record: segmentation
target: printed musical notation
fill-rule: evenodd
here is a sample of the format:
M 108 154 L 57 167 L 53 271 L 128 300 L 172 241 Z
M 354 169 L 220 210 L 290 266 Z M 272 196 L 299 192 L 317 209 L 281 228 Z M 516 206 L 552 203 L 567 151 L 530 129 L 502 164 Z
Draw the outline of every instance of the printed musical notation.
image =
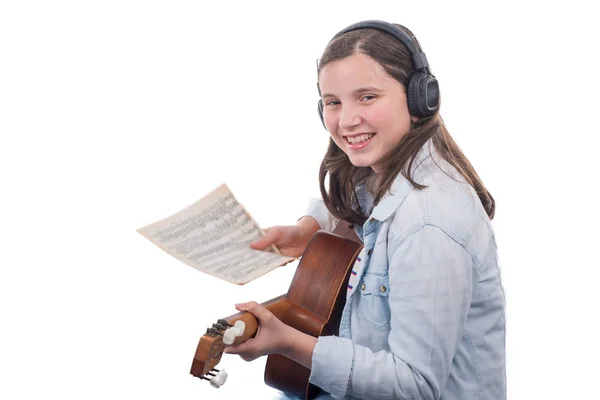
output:
M 162 249 L 186 264 L 215 277 L 237 284 L 244 284 L 253 280 L 277 267 L 295 259 L 281 255 L 274 245 L 269 251 L 261 251 L 250 248 L 249 243 L 262 237 L 263 231 L 241 204 L 237 201 L 227 185 L 223 184 L 209 194 L 190 206 L 165 219 L 139 229 L 138 232 Z

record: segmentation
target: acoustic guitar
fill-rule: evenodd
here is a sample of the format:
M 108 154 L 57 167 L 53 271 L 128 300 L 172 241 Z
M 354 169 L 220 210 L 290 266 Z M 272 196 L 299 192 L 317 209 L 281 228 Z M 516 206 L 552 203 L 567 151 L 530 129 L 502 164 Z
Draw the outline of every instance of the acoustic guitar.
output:
M 314 235 L 302 256 L 287 294 L 278 297 L 261 304 L 284 323 L 314 337 L 334 335 L 338 334 L 341 315 L 344 306 L 348 280 L 355 260 L 362 248 L 362 244 L 351 229 L 342 220 L 334 234 L 319 231 Z M 221 359 L 225 345 L 241 343 L 255 336 L 258 328 L 258 321 L 251 313 L 241 312 L 216 321 L 200 339 L 193 360 L 190 373 L 194 376 L 209 381 L 213 387 L 220 387 L 226 380 L 226 373 L 215 368 Z M 266 364 L 264 378 L 265 383 L 274 388 L 295 396 L 306 399 L 314 399 L 321 390 L 308 382 L 311 370 L 281 355 L 269 355 Z

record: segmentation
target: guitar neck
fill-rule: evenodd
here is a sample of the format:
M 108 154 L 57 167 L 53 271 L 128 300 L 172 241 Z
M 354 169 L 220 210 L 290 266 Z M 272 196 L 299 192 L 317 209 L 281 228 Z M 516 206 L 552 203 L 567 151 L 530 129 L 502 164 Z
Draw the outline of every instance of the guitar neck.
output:
M 291 301 L 283 295 L 260 304 L 272 313 L 281 321 L 305 333 L 318 337 L 327 321 L 301 306 Z M 258 329 L 258 321 L 254 315 L 248 312 L 241 312 L 224 319 L 233 326 L 238 321 L 243 321 L 246 326 L 243 334 L 235 339 L 234 344 L 239 344 L 255 336 Z
M 230 316 L 224 319 L 230 324 L 233 325 L 238 321 L 243 321 L 245 324 L 245 329 L 243 335 L 236 338 L 234 342 L 234 345 L 241 343 L 255 336 L 257 332 L 259 323 L 255 316 L 248 312 L 241 312 Z M 290 306 L 292 304 L 285 298 L 285 294 L 260 304 L 263 306 L 281 320 Z

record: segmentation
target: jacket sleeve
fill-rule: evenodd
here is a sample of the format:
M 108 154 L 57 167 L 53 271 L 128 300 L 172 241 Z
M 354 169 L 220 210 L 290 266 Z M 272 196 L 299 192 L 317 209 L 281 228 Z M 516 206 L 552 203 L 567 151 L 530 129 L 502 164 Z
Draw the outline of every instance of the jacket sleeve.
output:
M 336 226 L 339 221 L 330 214 L 327 208 L 324 203 L 322 199 L 311 198 L 305 212 L 304 216 L 310 216 L 314 218 L 319 224 L 321 229 L 328 232 L 333 232 Z
M 320 337 L 313 353 L 310 382 L 340 399 L 350 396 L 361 399 L 438 399 L 448 379 L 450 366 L 463 332 L 472 296 L 473 285 L 477 282 L 478 272 L 469 253 L 462 246 L 437 227 L 425 226 L 413 234 L 389 255 L 389 302 L 391 319 L 388 340 L 389 350 L 373 352 L 369 348 L 352 343 L 350 339 L 334 337 Z

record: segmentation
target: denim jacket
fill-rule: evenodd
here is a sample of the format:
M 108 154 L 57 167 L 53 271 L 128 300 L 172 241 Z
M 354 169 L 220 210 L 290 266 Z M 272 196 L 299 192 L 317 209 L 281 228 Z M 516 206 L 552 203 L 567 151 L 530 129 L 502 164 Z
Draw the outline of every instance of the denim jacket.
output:
M 472 187 L 447 163 L 437 155 L 430 141 L 420 150 L 414 164 L 412 178 L 428 187 L 418 191 L 400 174 L 389 191 L 374 208 L 371 196 L 362 187 L 357 190 L 357 198 L 362 210 L 370 210 L 370 217 L 364 225 L 356 228 L 357 235 L 363 240 L 364 248 L 355 262 L 338 336 L 319 337 L 313 353 L 310 381 L 327 392 L 318 398 L 355 399 L 436 399 L 459 400 L 506 399 L 505 348 L 505 302 L 500 277 L 494 233 L 488 217 Z M 334 224 L 322 201 L 318 200 L 310 205 L 307 214 L 313 216 L 324 230 L 332 231 Z

